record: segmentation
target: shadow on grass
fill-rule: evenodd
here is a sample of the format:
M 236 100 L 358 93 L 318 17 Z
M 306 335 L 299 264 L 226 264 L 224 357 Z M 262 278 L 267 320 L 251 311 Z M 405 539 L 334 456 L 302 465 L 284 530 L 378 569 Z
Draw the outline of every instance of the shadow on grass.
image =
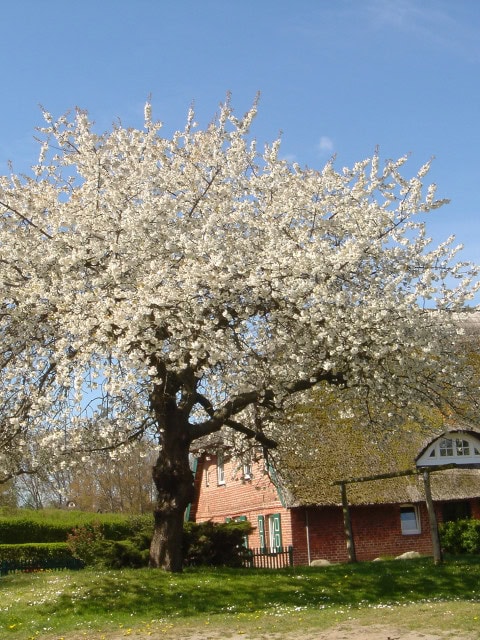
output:
M 126 614 L 165 617 L 187 617 L 204 614 L 212 614 L 306 608 L 323 608 L 331 606 L 351 606 L 415 602 L 427 600 L 480 599 L 480 558 L 455 559 L 438 567 L 426 559 L 349 565 L 335 565 L 319 568 L 303 568 L 274 571 L 261 570 L 191 569 L 182 574 L 167 574 L 153 570 L 133 570 L 113 572 L 86 572 L 82 578 L 83 588 L 59 595 L 55 603 L 44 605 L 47 610 L 86 616 L 106 616 L 109 611 L 121 611 Z M 88 574 L 91 580 L 83 581 Z

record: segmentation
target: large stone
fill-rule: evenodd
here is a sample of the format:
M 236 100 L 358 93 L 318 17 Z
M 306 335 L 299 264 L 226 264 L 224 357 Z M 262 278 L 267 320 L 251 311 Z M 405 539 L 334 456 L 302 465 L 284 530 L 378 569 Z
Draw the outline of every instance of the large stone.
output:
M 408 559 L 412 559 L 421 557 L 420 553 L 416 551 L 408 551 L 396 557 L 395 559 L 401 559 L 399 560 Z
M 310 562 L 310 566 L 315 567 L 323 566 L 327 566 L 331 564 L 331 562 L 326 559 L 315 559 Z

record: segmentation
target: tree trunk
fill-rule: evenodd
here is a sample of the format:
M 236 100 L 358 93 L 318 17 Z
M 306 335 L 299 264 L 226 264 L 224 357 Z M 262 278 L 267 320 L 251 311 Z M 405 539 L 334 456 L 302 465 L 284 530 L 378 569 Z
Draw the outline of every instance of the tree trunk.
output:
M 154 514 L 154 532 L 150 550 L 150 566 L 173 572 L 181 572 L 183 567 L 183 526 L 185 510 L 194 497 L 193 474 L 189 464 L 189 450 L 190 442 L 188 438 L 182 435 L 181 425 L 175 425 L 176 428 L 165 429 L 158 458 L 153 469 L 153 478 L 157 491 L 157 499 Z

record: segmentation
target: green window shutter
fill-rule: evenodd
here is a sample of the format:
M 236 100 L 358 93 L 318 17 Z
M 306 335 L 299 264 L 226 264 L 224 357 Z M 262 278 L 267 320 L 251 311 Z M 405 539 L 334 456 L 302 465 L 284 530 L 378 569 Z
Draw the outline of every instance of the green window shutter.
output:
M 227 523 L 227 524 L 231 522 L 232 522 L 232 518 L 228 517 L 225 518 L 225 523 Z
M 271 523 L 273 527 L 273 531 L 272 540 L 274 548 L 278 549 L 282 547 L 281 521 L 281 514 L 273 514 L 271 517 Z
M 260 547 L 262 551 L 266 548 L 265 539 L 265 520 L 264 516 L 260 515 L 258 517 L 258 530 L 260 542 Z

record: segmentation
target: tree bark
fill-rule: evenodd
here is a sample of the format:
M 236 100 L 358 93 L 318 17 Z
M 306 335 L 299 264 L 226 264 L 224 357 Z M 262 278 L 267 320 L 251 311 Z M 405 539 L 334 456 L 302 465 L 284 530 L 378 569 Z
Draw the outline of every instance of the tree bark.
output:
M 193 474 L 189 464 L 189 451 L 190 441 L 185 430 L 181 430 L 181 425 L 174 425 L 177 427 L 165 429 L 158 458 L 153 469 L 153 478 L 157 491 L 157 498 L 154 513 L 154 532 L 150 549 L 150 566 L 163 569 L 172 572 L 181 572 L 183 567 L 183 526 L 185 509 L 193 500 L 194 495 Z
M 347 494 L 346 482 L 340 482 L 342 502 L 342 507 L 344 523 L 344 530 L 346 538 L 346 543 L 348 555 L 348 560 L 351 564 L 357 562 L 356 555 L 350 511 Z
M 430 531 L 432 542 L 434 564 L 440 564 L 443 560 L 439 537 L 438 527 L 431 490 L 430 475 L 430 471 L 424 471 L 423 474 L 425 494 L 427 509 L 428 511 Z

